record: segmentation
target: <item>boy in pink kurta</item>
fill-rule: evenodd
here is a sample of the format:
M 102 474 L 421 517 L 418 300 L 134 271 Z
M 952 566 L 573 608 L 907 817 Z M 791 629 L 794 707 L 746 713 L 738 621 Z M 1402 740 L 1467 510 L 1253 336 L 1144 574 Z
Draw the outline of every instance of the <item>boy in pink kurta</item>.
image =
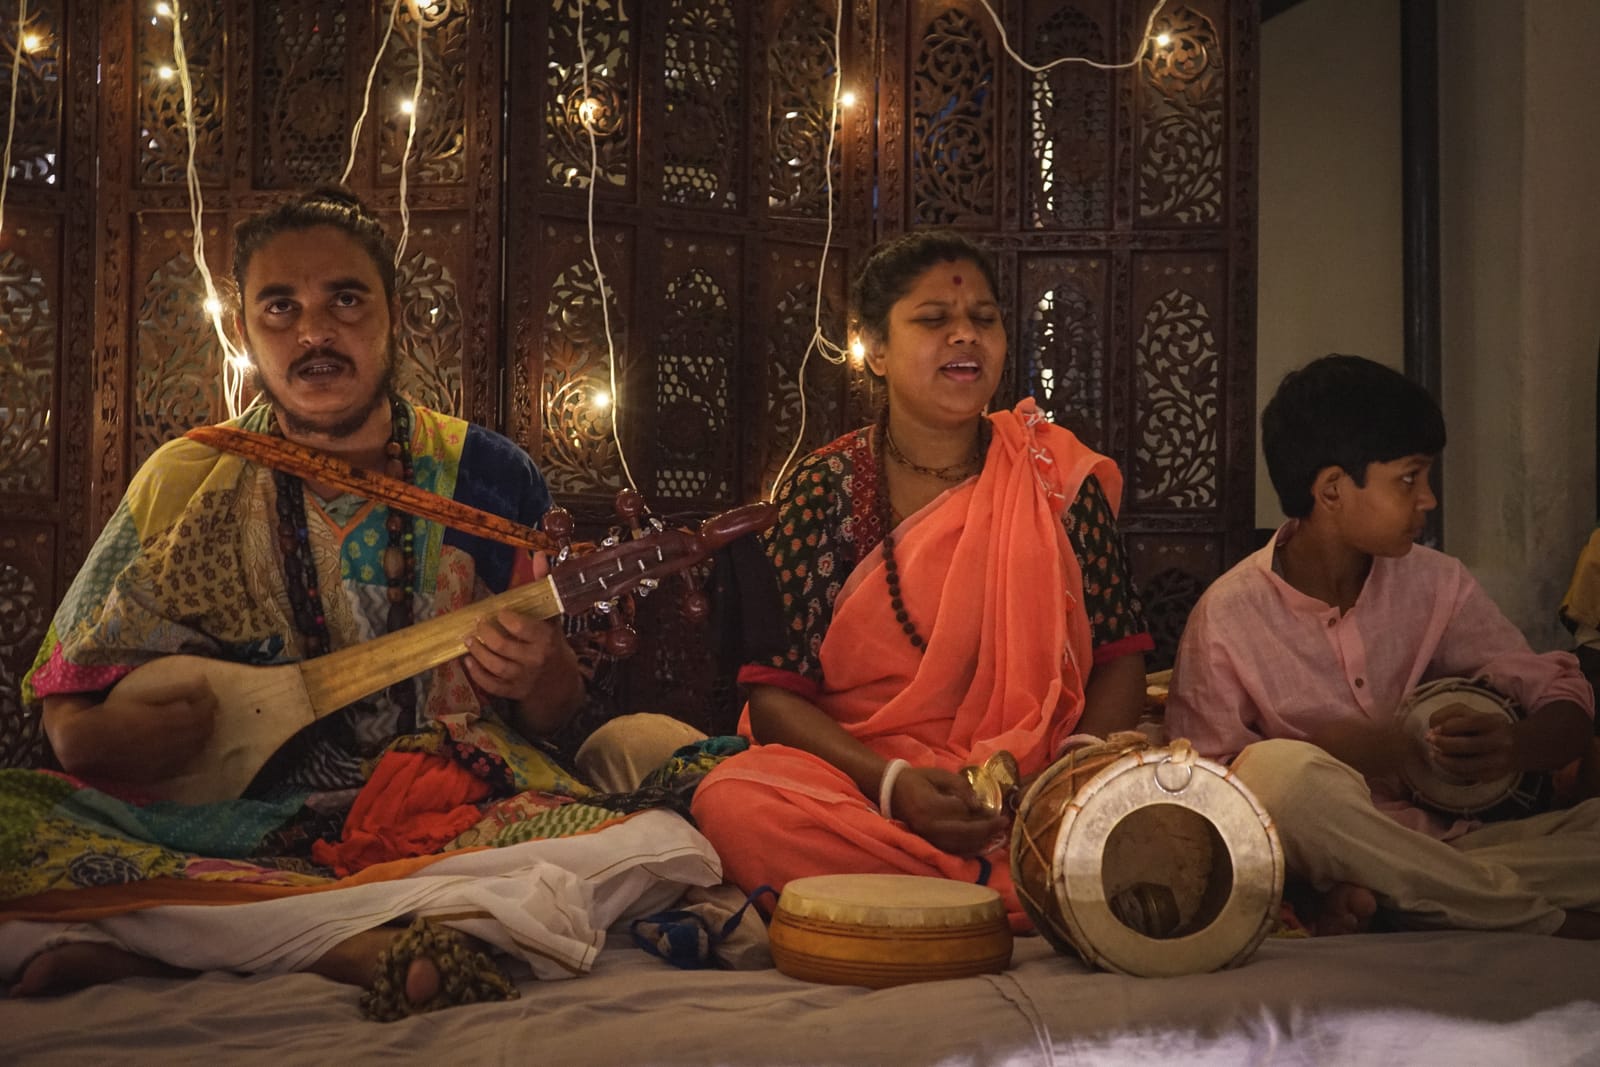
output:
M 1291 872 L 1323 891 L 1344 883 L 1372 890 L 1378 904 L 1407 924 L 1581 935 L 1591 930 L 1600 901 L 1600 799 L 1545 814 L 1487 825 L 1437 814 L 1413 803 L 1397 775 L 1408 746 L 1433 745 L 1432 759 L 1466 778 L 1489 779 L 1512 770 L 1551 770 L 1577 759 L 1591 738 L 1594 694 L 1569 653 L 1536 654 L 1457 559 L 1412 543 L 1434 501 L 1426 480 L 1433 458 L 1444 444 L 1443 419 L 1426 392 L 1388 368 L 1354 357 L 1334 356 L 1288 376 L 1262 418 L 1268 467 L 1290 519 L 1265 546 L 1215 582 L 1195 607 L 1180 645 L 1166 716 L 1171 735 L 1188 737 L 1202 755 L 1232 761 L 1241 781 L 1255 792 L 1277 824 Z M 1515 727 L 1444 709 L 1433 719 L 1435 740 L 1419 740 L 1398 726 L 1397 709 L 1417 684 L 1450 675 L 1475 678 L 1516 700 L 1529 714 Z

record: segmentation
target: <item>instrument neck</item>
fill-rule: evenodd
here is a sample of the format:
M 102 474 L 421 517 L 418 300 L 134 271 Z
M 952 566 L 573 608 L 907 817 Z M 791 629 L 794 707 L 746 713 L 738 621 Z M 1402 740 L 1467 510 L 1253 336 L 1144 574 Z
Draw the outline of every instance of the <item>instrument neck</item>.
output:
M 459 657 L 468 651 L 467 641 L 480 621 L 505 609 L 540 619 L 561 614 L 561 605 L 551 578 L 530 582 L 465 607 L 351 647 L 305 661 L 299 665 L 315 715 L 318 719 L 394 684 Z

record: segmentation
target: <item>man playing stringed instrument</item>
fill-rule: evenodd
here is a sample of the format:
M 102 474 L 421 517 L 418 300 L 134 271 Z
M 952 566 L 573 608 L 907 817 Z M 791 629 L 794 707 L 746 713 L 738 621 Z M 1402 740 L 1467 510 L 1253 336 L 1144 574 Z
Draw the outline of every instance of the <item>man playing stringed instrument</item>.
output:
M 50 891 L 84 888 L 78 872 L 114 853 L 133 865 L 117 878 L 202 877 L 192 841 L 163 831 L 162 806 L 139 806 L 142 797 L 187 795 L 162 788 L 207 753 L 222 727 L 219 685 L 179 670 L 151 685 L 118 684 L 143 665 L 193 656 L 253 665 L 296 663 L 392 634 L 549 572 L 546 559 L 228 452 L 186 438 L 164 445 L 139 471 L 60 607 L 23 695 L 42 704 L 43 729 L 63 769 L 154 830 L 141 851 L 79 841 L 59 813 L 79 796 L 68 788 L 40 813 L 34 837 L 59 845 L 44 865 L 54 877 L 11 878 L 4 898 L 29 897 L 24 919 L 57 914 Z M 524 742 L 560 727 L 584 699 L 584 677 L 558 622 L 501 610 L 481 618 L 465 637 L 465 655 L 385 687 L 297 731 L 256 776 L 245 800 L 190 809 L 183 817 L 224 828 L 235 850 L 211 853 L 304 868 L 304 842 L 320 837 L 309 858 L 342 874 L 451 845 L 500 843 L 487 836 L 462 842 L 494 792 L 545 798 L 535 814 L 588 791 Z M 395 248 L 375 216 L 343 189 L 318 189 L 247 221 L 237 229 L 233 269 L 241 300 L 237 321 L 263 400 L 234 425 L 315 450 L 348 473 L 382 475 L 528 528 L 552 506 L 543 477 L 520 447 L 479 426 L 410 404 L 395 395 Z M 32 922 L 0 922 L 0 973 L 15 995 L 46 993 L 129 975 L 218 966 L 267 971 L 305 969 L 375 988 L 364 1007 L 378 1018 L 515 993 L 494 964 L 450 928 L 379 926 L 465 891 L 452 906 L 481 917 L 471 932 L 506 949 L 519 944 L 577 974 L 586 969 L 607 924 L 641 896 L 670 902 L 674 862 L 683 881 L 715 883 L 716 859 L 700 837 L 684 823 L 581 847 L 574 840 L 530 842 L 567 847 L 556 863 L 571 873 L 570 899 L 593 897 L 592 928 L 564 929 L 545 915 L 570 903 L 515 892 L 501 900 L 474 897 L 462 873 L 407 900 L 365 900 L 344 916 L 340 891 L 299 898 L 335 901 L 304 920 L 349 934 L 298 937 L 294 912 L 226 921 L 243 937 L 239 965 L 218 949 L 216 923 L 185 929 L 178 944 L 208 952 L 164 951 L 174 935 L 131 929 L 139 914 L 99 923 L 81 938 Z M 622 888 L 580 883 L 588 870 L 632 870 L 616 850 L 635 851 L 668 873 Z M 259 921 L 284 939 L 275 954 L 259 955 L 248 934 Z M 276 880 L 241 862 L 236 880 Z M 580 830 L 607 825 L 608 813 L 594 809 Z M 531 810 L 525 806 L 494 816 L 502 826 Z M 364 785 L 341 842 L 339 823 Z M 515 928 L 532 913 L 536 930 Z

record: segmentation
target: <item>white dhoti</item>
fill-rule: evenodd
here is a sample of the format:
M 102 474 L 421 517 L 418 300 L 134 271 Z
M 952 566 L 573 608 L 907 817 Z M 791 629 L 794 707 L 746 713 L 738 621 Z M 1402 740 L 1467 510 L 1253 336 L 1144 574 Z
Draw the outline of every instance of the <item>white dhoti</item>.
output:
M 592 833 L 452 854 L 407 877 L 245 903 L 157 906 L 81 924 L 16 920 L 0 923 L 0 980 L 13 981 L 27 961 L 44 949 L 74 941 L 99 941 L 181 968 L 270 974 L 303 970 L 351 936 L 397 920 L 430 917 L 528 963 L 539 979 L 567 978 L 589 971 L 612 923 L 668 908 L 688 886 L 711 886 L 721 882 L 721 864 L 708 842 L 682 817 L 665 811 L 647 811 Z

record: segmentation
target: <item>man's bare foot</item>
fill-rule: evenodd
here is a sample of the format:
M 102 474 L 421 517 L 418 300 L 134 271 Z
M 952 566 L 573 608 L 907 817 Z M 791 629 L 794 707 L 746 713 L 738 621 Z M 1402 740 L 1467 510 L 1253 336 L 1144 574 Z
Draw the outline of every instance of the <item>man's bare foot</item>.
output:
M 27 962 L 9 992 L 12 997 L 55 995 L 131 977 L 184 977 L 193 973 L 103 942 L 70 942 L 45 949 Z
M 402 927 L 382 927 L 357 934 L 336 946 L 308 968 L 313 972 L 338 981 L 366 988 L 370 986 L 381 954 L 406 932 Z M 441 977 L 437 966 L 430 958 L 418 957 L 410 961 L 405 978 L 405 997 L 413 1004 L 424 1004 L 438 993 Z
M 1317 937 L 1364 932 L 1370 928 L 1377 909 L 1377 902 L 1373 893 L 1367 888 L 1349 883 L 1337 883 L 1322 894 L 1316 902 L 1315 911 L 1310 917 L 1310 928 Z
M 1571 939 L 1592 940 L 1600 940 L 1600 913 L 1582 910 L 1569 910 L 1561 927 L 1555 931 L 1554 936 Z

